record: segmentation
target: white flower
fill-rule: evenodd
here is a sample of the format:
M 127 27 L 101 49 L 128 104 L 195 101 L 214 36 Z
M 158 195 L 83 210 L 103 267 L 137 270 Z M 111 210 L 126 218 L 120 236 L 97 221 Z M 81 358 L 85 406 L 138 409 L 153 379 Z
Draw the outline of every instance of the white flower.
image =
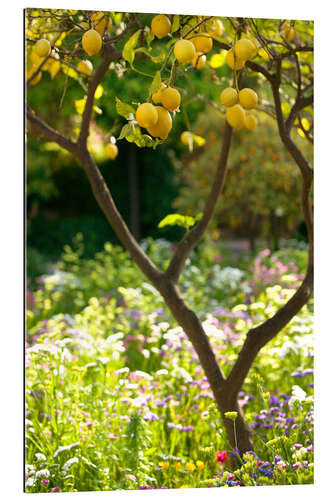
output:
M 46 456 L 44 454 L 40 453 L 35 453 L 36 460 L 39 461 L 46 461 Z
M 46 478 L 46 479 L 50 477 L 50 473 L 48 469 L 43 469 L 36 472 L 36 478 L 44 478 L 42 479 Z
M 78 458 L 76 457 L 74 457 L 66 461 L 62 468 L 66 473 L 72 465 L 79 462 Z

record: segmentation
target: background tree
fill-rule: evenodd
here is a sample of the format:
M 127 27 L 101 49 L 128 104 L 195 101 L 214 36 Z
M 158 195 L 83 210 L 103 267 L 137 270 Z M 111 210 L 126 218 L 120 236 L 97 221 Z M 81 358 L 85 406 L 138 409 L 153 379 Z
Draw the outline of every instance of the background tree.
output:
M 223 237 L 227 234 L 248 239 L 250 248 L 255 250 L 255 242 L 258 237 L 266 237 L 269 246 L 277 250 L 280 237 L 292 237 L 303 219 L 300 207 L 301 182 L 296 164 L 292 160 L 290 153 L 281 147 L 276 125 L 272 117 L 261 113 L 260 120 L 261 126 L 246 135 L 242 131 L 234 133 L 234 144 L 228 164 L 228 181 L 225 186 L 223 198 L 218 201 L 211 225 L 211 229 L 217 229 Z M 206 146 L 191 152 L 185 151 L 182 162 L 177 170 L 179 181 L 183 184 L 173 206 L 181 212 L 193 216 L 193 206 L 202 209 L 214 176 L 214 170 L 207 166 L 213 166 L 218 159 L 219 149 L 218 137 L 220 129 L 221 116 L 218 110 L 211 108 L 204 114 L 200 114 L 194 125 L 201 135 L 207 138 Z M 306 156 L 311 160 L 312 146 L 294 130 L 293 138 Z
M 58 123 L 54 116 L 51 124 L 45 122 L 42 109 L 35 111 L 27 102 L 27 116 L 31 130 L 40 133 L 48 142 L 54 142 L 75 156 L 87 175 L 97 202 L 119 239 L 142 271 L 161 294 L 170 310 L 193 344 L 213 392 L 231 443 L 235 445 L 233 421 L 225 417 L 225 412 L 236 411 L 237 417 L 235 422 L 238 446 L 241 453 L 252 448 L 251 436 L 237 400 L 237 395 L 258 352 L 285 326 L 310 298 L 313 287 L 313 228 L 310 195 L 313 173 L 309 162 L 292 138 L 291 131 L 297 119 L 307 140 L 312 143 L 312 120 L 309 112 L 309 126 L 304 126 L 304 114 L 313 102 L 313 85 L 312 52 L 313 25 L 309 22 L 230 18 L 222 20 L 196 16 L 161 16 L 157 24 L 156 16 L 114 13 L 95 13 L 83 11 L 36 10 L 28 9 L 27 16 L 27 88 L 40 84 L 43 68 L 53 77 L 64 72 L 64 86 L 61 100 L 65 100 L 69 79 L 73 79 L 83 89 L 83 96 L 74 103 L 77 113 Z M 252 90 L 239 93 L 243 89 L 242 78 L 249 73 L 270 84 L 271 98 L 265 106 L 275 117 L 281 140 L 300 170 L 302 182 L 302 207 L 308 233 L 309 249 L 308 269 L 300 288 L 272 317 L 249 331 L 230 373 L 226 374 L 222 372 L 199 318 L 184 302 L 179 292 L 178 281 L 187 257 L 204 235 L 211 221 L 226 178 L 228 160 L 234 128 L 255 128 L 256 120 L 246 116 L 244 111 L 255 107 L 257 98 Z M 218 51 L 217 56 L 225 57 L 230 68 L 231 98 L 228 103 L 222 134 L 222 145 L 213 181 L 200 218 L 194 219 L 192 229 L 188 219 L 184 218 L 186 231 L 176 246 L 167 270 L 163 272 L 144 253 L 120 214 L 109 189 L 96 163 L 91 139 L 93 118 L 100 114 L 98 99 L 104 90 L 100 83 L 114 70 L 129 73 L 134 72 L 152 78 L 140 100 L 146 107 L 116 99 L 114 104 L 118 113 L 128 121 L 121 129 L 118 141 L 124 139 L 141 147 L 157 148 L 167 137 L 173 123 L 168 111 L 177 111 L 181 97 L 176 87 L 185 89 L 184 94 L 191 93 L 187 68 L 210 50 Z M 104 136 L 112 155 L 117 155 L 113 130 Z M 152 74 L 147 71 L 147 60 L 157 65 L 158 69 Z M 211 80 L 217 84 L 215 74 L 211 73 Z M 150 101 L 161 105 L 157 110 Z M 195 138 L 188 135 L 189 144 Z M 163 83 L 168 89 L 162 91 Z

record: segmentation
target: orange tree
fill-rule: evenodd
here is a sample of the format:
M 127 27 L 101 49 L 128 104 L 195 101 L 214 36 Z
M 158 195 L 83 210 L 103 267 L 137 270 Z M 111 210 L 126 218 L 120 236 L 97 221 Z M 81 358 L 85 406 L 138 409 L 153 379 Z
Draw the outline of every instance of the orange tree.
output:
M 156 15 L 125 13 L 27 9 L 26 13 L 27 85 L 26 115 L 30 127 L 50 142 L 54 142 L 76 157 L 87 175 L 96 200 L 116 234 L 135 262 L 164 298 L 167 306 L 194 346 L 211 387 L 231 444 L 235 445 L 233 422 L 224 416 L 226 412 L 237 411 L 235 426 L 240 453 L 252 449 L 251 435 L 236 397 L 259 350 L 278 334 L 309 299 L 313 290 L 313 222 L 310 195 L 313 177 L 312 167 L 290 134 L 296 122 L 310 143 L 313 135 L 312 107 L 313 101 L 313 22 L 240 18 L 219 18 L 179 15 Z M 243 86 L 242 81 L 249 73 L 270 86 L 269 98 L 260 104 L 276 119 L 280 139 L 298 167 L 302 184 L 301 203 L 308 234 L 309 247 L 307 272 L 298 290 L 272 317 L 248 331 L 246 338 L 229 373 L 222 372 L 199 318 L 186 304 L 179 293 L 178 282 L 186 259 L 202 238 L 210 223 L 226 180 L 228 160 L 234 129 L 249 133 L 257 126 L 257 118 L 253 111 L 258 103 L 258 94 L 251 88 Z M 117 208 L 109 188 L 103 178 L 94 158 L 90 138 L 92 116 L 101 113 L 97 100 L 103 91 L 101 83 L 113 70 L 123 73 L 126 86 L 126 75 L 133 72 L 147 76 L 147 86 L 139 103 L 124 102 L 116 98 L 113 104 L 120 116 L 127 120 L 122 126 L 117 141 L 126 140 L 140 147 L 157 147 L 166 140 L 176 120 L 178 111 L 182 112 L 182 95 L 191 94 L 191 79 L 187 70 L 192 65 L 199 71 L 210 71 L 212 85 L 216 85 L 217 74 L 212 69 L 213 61 L 225 60 L 229 73 L 228 83 L 220 87 L 222 111 L 226 119 L 221 118 L 221 151 L 214 165 L 215 173 L 201 213 L 190 219 L 178 215 L 172 222 L 185 224 L 186 232 L 176 245 L 167 269 L 162 272 L 149 258 L 132 235 Z M 33 110 L 29 104 L 30 88 L 42 84 L 45 70 L 53 79 L 62 74 L 64 89 L 72 77 L 83 90 L 83 97 L 76 101 L 77 115 L 57 129 L 43 118 L 43 110 Z M 106 151 L 111 159 L 117 155 L 116 138 L 106 133 L 108 145 Z M 190 145 L 199 139 L 191 131 L 182 139 Z M 158 67 L 153 74 L 147 71 L 146 60 Z M 205 70 L 205 63 L 210 55 L 211 67 Z M 216 107 L 217 103 L 206 102 Z

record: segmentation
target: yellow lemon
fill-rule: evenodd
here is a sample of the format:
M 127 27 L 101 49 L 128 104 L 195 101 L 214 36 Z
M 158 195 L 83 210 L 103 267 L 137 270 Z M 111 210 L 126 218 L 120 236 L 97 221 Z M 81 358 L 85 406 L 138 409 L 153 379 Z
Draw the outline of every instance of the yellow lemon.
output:
M 188 63 L 192 61 L 195 55 L 196 51 L 196 49 L 193 43 L 190 40 L 186 40 L 182 39 L 177 41 L 174 47 L 174 54 L 177 60 L 181 63 Z
M 77 68 L 79 71 L 89 76 L 93 73 L 93 66 L 90 60 L 83 60 L 78 63 Z
M 258 97 L 255 91 L 249 88 L 243 88 L 239 93 L 239 102 L 243 107 L 244 109 L 248 110 L 253 109 L 257 106 L 258 102 Z
M 153 105 L 150 103 L 146 102 L 138 106 L 136 113 L 136 119 L 139 125 L 144 128 L 148 129 L 148 128 L 153 126 L 156 125 L 158 119 L 158 115 L 157 108 Z
M 113 160 L 117 157 L 118 153 L 118 148 L 115 144 L 109 143 L 105 146 L 105 152 L 106 156 L 112 160 Z
M 82 46 L 86 53 L 90 56 L 95 55 L 99 53 L 102 47 L 102 40 L 100 34 L 96 31 L 97 30 L 91 29 L 84 33 L 84 34 L 82 38 Z
M 164 140 L 167 138 L 170 131 L 172 127 L 172 120 L 170 115 L 168 111 L 164 108 L 158 105 L 155 109 L 156 109 L 158 114 L 158 118 L 157 123 L 153 126 L 147 129 L 150 135 L 154 137 L 158 137 Z
M 169 111 L 173 111 L 177 109 L 180 105 L 181 99 L 180 93 L 176 89 L 172 88 L 169 87 L 161 91 L 161 102 L 164 107 Z
M 248 39 L 244 38 L 239 40 L 235 43 L 234 50 L 236 57 L 236 59 L 244 60 L 245 61 L 251 59 L 256 53 L 256 48 L 252 41 Z
M 245 112 L 243 108 L 238 104 L 234 105 L 234 106 L 227 108 L 226 114 L 226 118 L 230 126 L 234 128 L 241 129 L 244 127 L 245 119 Z
M 160 14 L 155 16 L 152 20 L 151 25 L 151 29 L 153 33 L 156 37 L 160 39 L 163 38 L 169 34 L 171 29 L 171 23 L 168 17 L 164 15 Z
M 39 66 L 42 62 L 45 59 L 40 57 L 39 57 L 35 51 L 36 50 L 32 50 L 31 53 L 30 57 L 33 64 L 34 65 Z M 45 65 L 49 61 L 45 61 L 47 62 L 43 65 L 43 70 L 45 66 Z
M 51 47 L 50 42 L 46 39 L 39 39 L 34 46 L 34 50 L 38 57 L 43 58 L 47 57 L 50 53 L 51 51 Z
M 203 53 L 197 52 L 194 57 L 192 63 L 193 67 L 199 70 L 203 68 L 205 65 L 206 61 L 206 57 Z
M 221 37 L 223 32 L 223 25 L 220 19 L 214 19 L 208 23 L 207 24 L 207 30 L 210 35 L 215 36 Z
M 192 133 L 188 131 L 184 131 L 183 133 L 182 131 L 181 138 L 180 136 L 181 141 L 184 145 L 188 145 L 192 136 Z
M 39 71 L 37 75 L 32 79 L 29 85 L 32 86 L 34 86 L 38 84 L 41 79 L 42 75 L 41 71 Z M 26 75 L 26 80 L 28 81 L 33 74 L 34 74 L 38 67 L 38 66 L 33 65 L 27 72 Z
M 247 115 L 245 118 L 245 120 L 244 125 L 246 129 L 251 131 L 255 129 L 257 125 L 257 120 L 255 116 L 251 115 Z
M 156 92 L 152 94 L 152 99 L 155 104 L 157 104 L 161 102 L 161 94 L 162 90 L 166 88 L 166 86 L 163 82 L 159 90 Z
M 220 100 L 223 105 L 227 107 L 234 106 L 238 101 L 238 95 L 237 90 L 231 87 L 228 87 L 223 90 L 220 95 Z
M 204 35 L 198 35 L 192 38 L 191 39 L 191 40 L 195 47 L 197 52 L 207 53 L 212 49 L 213 43 L 212 38 L 203 34 Z
M 107 18 L 103 12 L 99 11 L 94 13 L 91 16 L 91 20 L 93 24 L 95 30 L 102 36 L 105 30 L 106 24 L 107 24 L 107 29 L 106 30 L 107 32 L 111 30 L 112 26 L 112 21 L 109 17 L 108 24 L 107 23 Z
M 226 62 L 228 66 L 232 69 L 240 70 L 241 69 L 244 67 L 245 61 L 242 59 L 235 58 L 234 53 L 234 49 L 232 48 L 230 49 L 229 49 L 226 55 Z

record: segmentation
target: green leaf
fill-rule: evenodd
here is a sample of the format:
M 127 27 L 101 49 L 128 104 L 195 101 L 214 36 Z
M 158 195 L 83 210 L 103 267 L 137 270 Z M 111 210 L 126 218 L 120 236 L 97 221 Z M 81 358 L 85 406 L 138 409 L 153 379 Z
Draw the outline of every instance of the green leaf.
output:
M 150 95 L 151 95 L 157 92 L 161 87 L 162 83 L 161 78 L 160 71 L 157 71 L 150 87 Z
M 173 18 L 171 29 L 171 31 L 172 33 L 178 30 L 180 26 L 180 16 L 178 15 L 174 15 Z
M 131 132 L 132 128 L 130 124 L 127 124 L 123 126 L 119 136 L 117 140 L 120 140 L 128 136 Z
M 162 228 L 166 226 L 178 226 L 183 227 L 187 230 L 194 225 L 195 225 L 196 222 L 202 218 L 202 213 L 198 214 L 195 218 L 191 216 L 186 216 L 176 213 L 174 214 L 169 214 L 159 222 L 158 227 L 158 228 Z
M 146 48 L 142 47 L 139 48 L 134 51 L 137 52 L 141 52 L 147 55 L 153 63 L 158 64 L 162 63 L 165 60 L 166 56 L 165 52 L 162 51 L 157 55 L 156 56 L 152 55 L 150 50 Z
M 140 127 L 136 126 L 137 127 L 134 127 L 126 137 L 126 140 L 131 143 L 135 143 L 138 147 L 142 148 L 143 147 L 154 147 L 155 145 L 155 140 L 150 137 L 150 136 L 146 134 L 142 134 Z
M 130 105 L 121 101 L 116 96 L 116 107 L 117 113 L 127 119 L 131 119 L 130 118 L 131 113 L 134 117 L 135 116 L 135 112 L 134 108 Z
M 135 53 L 134 48 L 136 47 L 138 40 L 139 35 L 141 31 L 142 30 L 139 30 L 135 32 L 125 44 L 122 53 L 122 57 L 131 64 L 133 63 L 135 57 Z

